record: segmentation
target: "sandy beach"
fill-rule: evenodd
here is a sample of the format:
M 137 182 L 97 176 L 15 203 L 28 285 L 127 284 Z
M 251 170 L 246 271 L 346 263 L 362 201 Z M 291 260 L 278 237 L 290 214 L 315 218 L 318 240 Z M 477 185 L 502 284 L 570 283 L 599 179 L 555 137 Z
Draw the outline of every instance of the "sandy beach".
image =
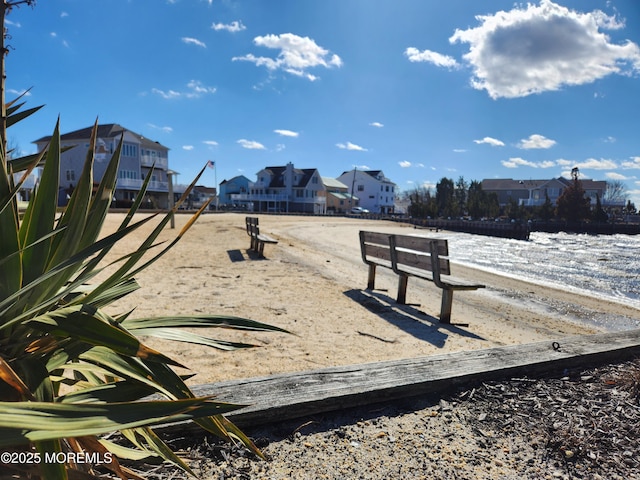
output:
M 597 333 L 591 320 L 621 316 L 636 318 L 639 311 L 623 305 L 517 280 L 454 264 L 452 268 L 455 277 L 486 285 L 486 289 L 455 293 L 451 326 L 438 323 L 441 291 L 429 282 L 410 278 L 406 306 L 395 305 L 397 279 L 391 271 L 379 269 L 375 291 L 366 291 L 367 269 L 360 256 L 358 230 L 430 235 L 434 233 L 391 222 L 346 218 L 259 215 L 261 231 L 278 239 L 278 245 L 266 245 L 264 260 L 249 251 L 243 213 L 205 214 L 172 250 L 137 278 L 142 288 L 108 309 L 113 314 L 135 309 L 133 316 L 220 314 L 249 318 L 285 328 L 292 334 L 240 332 L 214 329 L 206 334 L 222 339 L 254 343 L 260 347 L 225 353 L 200 346 L 144 338 L 144 342 L 191 368 L 191 385 L 336 366 L 559 339 L 569 335 Z M 449 478 L 470 479 L 563 478 L 636 478 L 638 444 L 629 419 L 637 417 L 637 398 L 619 396 L 630 384 L 633 393 L 638 370 L 636 364 L 615 373 L 606 368 L 586 373 L 574 372 L 552 381 L 515 380 L 471 386 L 461 391 L 300 419 L 246 431 L 270 460 L 266 462 L 246 456 L 246 451 L 197 436 L 183 436 L 177 431 L 168 439 L 202 479 L 234 479 Z M 111 258 L 130 252 L 146 238 L 153 226 L 145 226 L 116 248 Z M 144 472 L 158 479 L 175 478 L 176 470 L 160 466 Z M 176 220 L 176 228 L 163 231 L 161 240 L 173 239 L 190 217 L 181 214 Z M 111 213 L 105 225 L 104 233 L 115 230 L 124 215 Z M 588 425 L 600 425 L 595 434 Z M 456 251 L 449 251 L 455 263 Z
M 366 291 L 367 268 L 360 258 L 358 230 L 368 230 L 429 235 L 428 231 L 390 222 L 338 217 L 260 216 L 261 231 L 279 240 L 278 245 L 266 245 L 264 260 L 250 252 L 242 214 L 224 213 L 203 215 L 171 251 L 137 278 L 142 288 L 109 308 L 112 314 L 135 308 L 134 316 L 220 314 L 249 318 L 285 328 L 293 334 L 240 332 L 218 329 L 207 333 L 218 338 L 257 344 L 259 348 L 230 352 L 215 351 L 205 347 L 144 338 L 147 344 L 171 356 L 198 374 L 189 381 L 194 384 L 373 361 L 403 358 L 560 338 L 567 335 L 595 333 L 588 320 L 599 315 L 638 315 L 636 310 L 621 305 L 511 279 L 453 264 L 455 277 L 485 284 L 486 289 L 455 293 L 451 326 L 438 322 L 441 291 L 430 282 L 410 278 L 406 306 L 395 305 L 397 279 L 391 270 L 379 269 L 375 291 Z M 125 253 L 139 244 L 152 228 L 145 226 L 119 247 L 115 254 Z M 175 230 L 166 229 L 161 237 L 168 240 L 176 235 L 189 217 L 178 215 Z M 104 231 L 113 231 L 123 218 L 123 214 L 109 214 Z

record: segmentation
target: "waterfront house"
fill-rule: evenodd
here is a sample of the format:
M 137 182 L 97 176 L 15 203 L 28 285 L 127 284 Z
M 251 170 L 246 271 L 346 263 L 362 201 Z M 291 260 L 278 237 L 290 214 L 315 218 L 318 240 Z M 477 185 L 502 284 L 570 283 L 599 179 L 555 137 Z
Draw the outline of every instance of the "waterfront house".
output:
M 349 194 L 359 197 L 359 206 L 373 213 L 388 214 L 394 213 L 396 184 L 386 177 L 381 170 L 364 171 L 356 169 L 344 172 L 336 179 L 349 187 Z
M 114 206 L 128 207 L 137 196 L 146 176 L 153 167 L 153 172 L 142 207 L 168 208 L 168 148 L 155 141 L 149 139 L 118 124 L 105 124 L 98 127 L 94 156 L 94 181 L 99 182 L 104 174 L 109 161 L 122 137 L 123 144 L 114 199 Z M 65 203 L 66 198 L 75 187 L 82 170 L 86 157 L 93 127 L 88 127 L 61 135 L 61 147 L 74 147 L 62 153 L 60 171 L 61 203 Z M 39 152 L 47 147 L 51 137 L 47 136 L 35 141 Z
M 506 205 L 515 200 L 519 205 L 523 205 L 529 207 L 541 206 L 545 203 L 547 196 L 553 205 L 556 205 L 557 200 L 566 188 L 571 185 L 572 180 L 561 177 L 545 180 L 525 180 L 503 179 L 486 179 L 481 182 L 482 190 L 487 193 L 494 193 L 498 196 L 498 200 L 501 207 Z M 596 181 L 588 179 L 581 179 L 580 181 L 587 197 L 591 199 L 591 205 L 595 205 L 597 196 L 603 201 L 607 186 L 607 181 Z
M 249 184 L 249 192 L 245 194 L 231 194 L 232 203 L 245 203 L 248 210 L 262 212 L 292 212 L 322 214 L 326 213 L 326 204 L 325 189 L 319 172 L 316 168 L 302 169 L 295 168 L 291 162 L 284 166 L 266 167 L 257 173 L 257 180 Z
M 249 191 L 249 186 L 251 182 L 248 178 L 243 175 L 239 175 L 228 180 L 224 179 L 219 186 L 219 202 L 221 206 L 232 206 L 234 202 L 232 200 L 231 196 L 240 194 L 245 196 Z
M 351 211 L 351 208 L 359 206 L 359 201 L 358 197 L 352 196 L 349 192 L 349 187 L 336 179 L 327 177 L 322 177 L 322 181 L 326 191 L 327 212 L 336 213 L 347 213 Z

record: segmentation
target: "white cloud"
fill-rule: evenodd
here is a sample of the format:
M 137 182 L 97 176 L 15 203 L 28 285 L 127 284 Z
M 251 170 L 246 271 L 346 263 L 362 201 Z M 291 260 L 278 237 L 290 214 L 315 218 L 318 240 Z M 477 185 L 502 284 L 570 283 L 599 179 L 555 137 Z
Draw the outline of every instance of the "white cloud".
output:
M 183 43 L 195 45 L 204 48 L 206 48 L 206 44 L 203 42 L 195 38 L 187 37 L 182 37 L 182 39 L 181 39 Z
M 451 69 L 459 68 L 459 64 L 454 58 L 429 50 L 420 51 L 416 48 L 410 47 L 405 50 L 404 54 L 408 57 L 410 62 L 424 62 L 433 64 L 439 67 L 445 67 Z
M 234 21 L 229 24 L 217 23 L 212 24 L 211 28 L 217 31 L 221 31 L 222 30 L 234 33 L 242 31 L 246 29 L 246 25 L 243 25 L 241 21 Z
M 243 139 L 240 139 L 236 142 L 239 144 L 244 148 L 249 149 L 259 150 L 263 150 L 267 148 L 262 144 L 256 141 Z
M 619 181 L 629 180 L 630 178 L 621 174 L 614 172 L 608 172 L 604 175 L 609 179 L 614 180 L 621 180 Z
M 171 133 L 173 132 L 173 128 L 168 126 L 161 127 L 151 123 L 149 123 L 148 126 L 153 129 L 158 130 L 160 130 L 166 133 Z
M 490 137 L 484 137 L 483 139 L 479 140 L 475 140 L 473 141 L 477 144 L 487 144 L 493 146 L 505 146 L 504 142 L 501 141 L 497 139 Z
M 618 165 L 613 161 L 609 159 L 597 159 L 591 158 L 582 162 L 578 162 L 575 166 L 581 169 L 607 170 L 616 169 L 618 168 Z
M 621 29 L 624 25 L 614 16 L 609 16 L 598 10 L 588 13 L 582 13 L 554 3 L 550 0 L 541 0 L 538 5 L 530 3 L 510 10 L 475 17 L 481 23 L 478 27 L 455 31 L 454 35 L 449 39 L 451 43 L 469 43 L 469 51 L 463 57 L 473 67 L 474 76 L 470 82 L 474 88 L 484 90 L 494 99 L 502 97 L 508 98 L 523 97 L 531 94 L 557 90 L 565 86 L 588 84 L 612 74 L 628 74 L 640 71 L 640 46 L 630 41 L 619 44 L 611 43 L 609 36 L 603 33 L 601 29 Z
M 523 159 L 519 157 L 515 157 L 513 158 L 509 158 L 509 160 L 504 160 L 501 162 L 504 167 L 509 168 L 527 167 L 538 168 L 550 168 L 556 166 L 556 162 L 550 161 L 534 162 Z
M 529 138 L 521 140 L 517 146 L 522 149 L 546 149 L 550 148 L 556 144 L 556 141 L 547 138 L 541 135 L 537 134 L 532 134 Z
M 412 163 L 408 161 L 402 161 L 398 162 L 399 166 L 403 168 L 408 168 L 412 166 Z
M 291 137 L 298 137 L 299 135 L 299 133 L 294 131 L 282 129 L 278 129 L 274 130 L 274 132 L 282 136 Z
M 191 80 L 187 85 L 187 90 L 183 91 L 170 90 L 166 91 L 155 88 L 152 88 L 151 92 L 165 99 L 187 98 L 191 99 L 200 97 L 207 94 L 214 94 L 217 88 L 204 86 L 199 80 Z
M 458 153 L 464 153 L 468 151 L 465 149 L 453 149 L 453 152 Z
M 382 123 L 378 122 L 373 122 L 368 125 L 378 128 L 382 128 L 385 126 Z
M 276 58 L 266 57 L 257 57 L 252 54 L 232 58 L 233 61 L 248 61 L 267 68 L 271 72 L 281 70 L 293 75 L 306 78 L 311 81 L 315 81 L 318 77 L 306 71 L 311 68 L 320 67 L 329 68 L 342 66 L 342 61 L 338 55 L 332 54 L 327 50 L 321 47 L 308 37 L 302 37 L 289 33 L 278 35 L 273 34 L 255 37 L 254 42 L 256 46 L 280 50 Z
M 210 140 L 206 140 L 201 143 L 203 143 L 211 147 L 215 147 L 219 145 L 217 141 Z
M 8 89 L 7 92 L 17 96 L 31 96 L 31 94 L 29 90 L 22 90 Z
M 191 80 L 187 85 L 190 90 L 184 94 L 188 98 L 197 98 L 203 95 L 208 94 L 214 94 L 218 90 L 214 87 L 209 87 L 205 86 L 199 81 L 195 80 Z
M 632 157 L 630 161 L 628 161 L 622 162 L 622 168 L 627 169 L 640 169 L 640 157 Z
M 188 151 L 192 151 L 194 148 L 194 146 L 190 145 L 184 145 L 183 144 L 182 149 Z
M 152 88 L 152 93 L 156 94 L 166 99 L 171 99 L 180 97 L 182 95 L 178 92 L 173 90 L 165 91 L 156 88 Z
M 350 142 L 345 142 L 347 143 L 337 143 L 336 146 L 341 149 L 344 149 L 354 151 L 367 151 L 367 149 L 363 147 L 356 144 L 354 144 Z

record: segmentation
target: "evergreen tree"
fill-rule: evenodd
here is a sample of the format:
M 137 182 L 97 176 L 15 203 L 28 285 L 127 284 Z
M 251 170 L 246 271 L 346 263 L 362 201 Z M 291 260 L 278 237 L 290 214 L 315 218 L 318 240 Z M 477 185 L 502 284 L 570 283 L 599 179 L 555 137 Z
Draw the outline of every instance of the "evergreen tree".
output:
M 593 214 L 593 219 L 594 221 L 602 223 L 607 222 L 608 218 L 607 214 L 602 207 L 601 201 L 599 195 L 597 195 L 596 200 L 596 205 Z
M 577 223 L 589 218 L 590 210 L 590 199 L 585 196 L 585 192 L 579 179 L 579 171 L 577 167 L 571 171 L 572 178 L 572 182 L 561 194 L 557 201 L 557 216 L 568 222 Z
M 538 208 L 537 215 L 543 220 L 548 221 L 552 219 L 554 215 L 554 207 L 548 195 L 545 192 L 545 202 Z
M 454 184 L 453 180 L 444 177 L 436 184 L 436 202 L 439 216 L 450 216 L 454 215 Z

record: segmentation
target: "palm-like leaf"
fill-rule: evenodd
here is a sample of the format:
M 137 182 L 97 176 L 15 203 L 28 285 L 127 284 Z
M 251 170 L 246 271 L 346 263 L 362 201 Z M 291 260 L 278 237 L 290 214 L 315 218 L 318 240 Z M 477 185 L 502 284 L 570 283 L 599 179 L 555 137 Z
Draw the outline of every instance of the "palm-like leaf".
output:
M 61 214 L 57 208 L 58 184 L 61 154 L 59 123 L 55 128 L 49 147 L 39 154 L 8 162 L 0 156 L 0 308 L 0 447 L 31 448 L 38 452 L 91 451 L 110 451 L 125 458 L 159 457 L 190 473 L 189 469 L 149 428 L 165 421 L 194 420 L 204 428 L 224 438 L 239 440 L 260 455 L 249 439 L 222 415 L 239 407 L 195 397 L 184 381 L 170 366 L 182 366 L 170 358 L 144 345 L 138 337 L 146 335 L 206 345 L 223 350 L 250 347 L 247 343 L 230 342 L 180 330 L 184 328 L 229 328 L 256 331 L 285 332 L 279 328 L 237 317 L 208 315 L 132 319 L 130 312 L 113 318 L 101 309 L 141 287 L 134 278 L 138 273 L 167 253 L 185 234 L 206 207 L 195 214 L 172 240 L 163 245 L 158 242 L 158 237 L 203 173 L 204 167 L 172 211 L 165 215 L 135 220 L 134 216 L 151 178 L 151 171 L 146 177 L 136 201 L 115 233 L 99 238 L 116 185 L 122 140 L 94 191 L 93 164 L 97 126 L 96 122 L 84 167 L 67 207 Z M 129 253 L 109 262 L 104 261 L 114 246 L 144 224 L 155 221 L 156 225 L 149 237 Z M 16 195 L 25 178 L 37 166 L 44 167 L 37 189 L 22 218 L 17 210 Z M 43 465 L 36 467 L 15 467 L 37 478 L 65 478 L 74 468 L 70 465 Z M 125 446 L 98 439 L 99 434 L 120 430 L 131 445 Z M 21 104 L 12 104 L 8 110 L 12 124 L 33 113 L 36 109 L 20 112 Z M 122 479 L 138 477 L 115 461 L 107 466 Z M 96 276 L 108 268 L 111 273 L 99 283 L 91 284 Z M 13 186 L 13 171 L 26 170 L 25 175 Z

